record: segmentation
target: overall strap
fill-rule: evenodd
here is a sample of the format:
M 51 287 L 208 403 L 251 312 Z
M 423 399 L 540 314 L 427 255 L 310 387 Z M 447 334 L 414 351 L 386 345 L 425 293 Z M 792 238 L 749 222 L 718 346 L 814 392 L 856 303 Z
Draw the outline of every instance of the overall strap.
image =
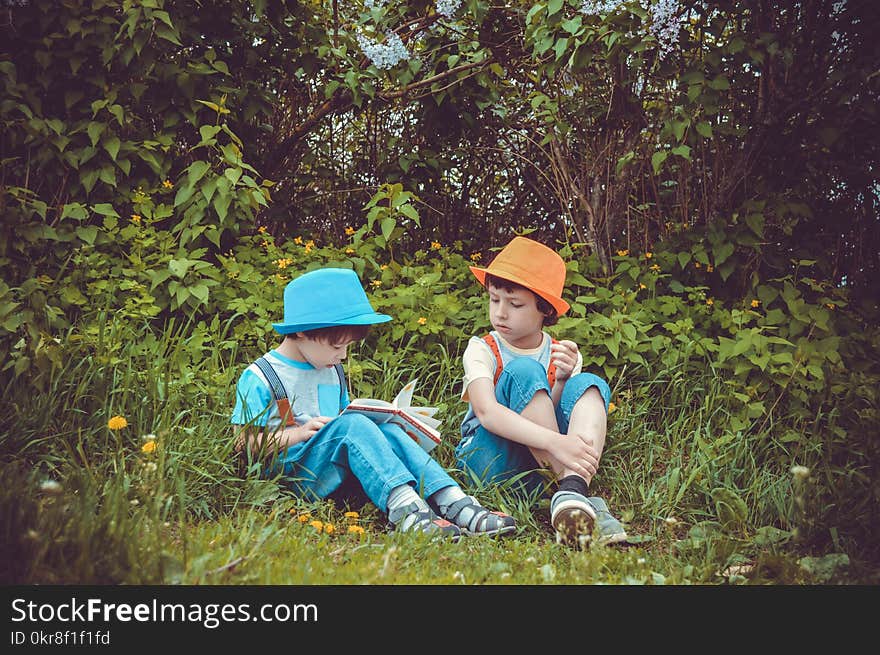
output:
M 255 362 L 256 366 L 260 369 L 270 386 L 273 396 L 276 401 L 288 398 L 287 393 L 279 377 L 269 362 L 265 357 L 261 356 Z
M 340 384 L 340 400 L 339 405 L 340 411 L 345 408 L 343 407 L 345 392 L 347 387 L 346 382 L 343 366 L 342 364 L 335 364 L 334 367 L 338 376 Z
M 280 417 L 285 426 L 291 426 L 296 424 L 290 405 L 289 397 L 279 377 L 269 362 L 265 357 L 261 356 L 254 362 L 263 374 L 268 382 L 277 405 Z
M 556 380 L 556 366 L 552 359 L 552 355 L 548 368 L 548 382 L 551 390 L 552 390 Z M 551 344 L 558 344 L 559 341 L 551 337 Z
M 496 384 L 503 370 L 503 361 L 500 353 L 500 349 L 496 340 L 490 332 L 482 337 L 494 354 L 496 361 L 496 367 L 493 384 Z M 556 381 L 556 364 L 551 360 L 548 367 L 548 381 L 551 391 Z M 558 344 L 559 341 L 551 337 L 552 344 Z
M 496 360 L 496 366 L 493 384 L 497 384 L 499 378 L 503 369 L 503 361 L 501 356 L 499 347 L 497 342 L 490 332 L 483 336 L 483 340 L 488 344 L 494 355 Z

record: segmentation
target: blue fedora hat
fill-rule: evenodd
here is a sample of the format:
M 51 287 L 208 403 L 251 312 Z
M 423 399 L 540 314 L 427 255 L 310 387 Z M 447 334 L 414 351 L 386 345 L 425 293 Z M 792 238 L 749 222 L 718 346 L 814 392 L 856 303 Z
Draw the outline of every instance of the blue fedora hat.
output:
M 325 268 L 309 272 L 298 277 L 287 284 L 284 293 L 284 320 L 280 323 L 273 323 L 274 330 L 283 335 L 320 328 L 344 325 L 369 325 L 390 321 L 392 316 L 376 313 L 370 303 L 354 270 L 335 268 Z

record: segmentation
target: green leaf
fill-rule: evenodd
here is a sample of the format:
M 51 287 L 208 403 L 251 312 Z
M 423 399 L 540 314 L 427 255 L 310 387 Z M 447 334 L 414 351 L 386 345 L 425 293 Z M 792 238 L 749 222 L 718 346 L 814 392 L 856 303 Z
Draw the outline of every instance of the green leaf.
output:
M 547 7 L 547 13 L 548 17 L 553 15 L 560 11 L 564 3 L 564 0 L 549 0 Z
M 93 245 L 98 233 L 98 228 L 95 226 L 82 226 L 76 228 L 75 232 L 78 238 L 89 245 Z
M 123 126 L 124 122 L 124 114 L 122 106 L 118 104 L 112 104 L 108 109 L 109 112 L 115 116 L 120 126 Z
M 207 302 L 209 295 L 209 289 L 203 282 L 194 286 L 188 287 L 190 293 L 195 297 L 202 302 Z
M 725 262 L 733 253 L 735 249 L 734 245 L 730 243 L 722 243 L 714 249 L 713 254 L 714 254 L 715 266 L 718 266 Z
M 63 205 L 60 221 L 68 217 L 73 218 L 76 220 L 85 220 L 88 216 L 88 212 L 85 206 L 80 203 L 71 203 Z
M 702 136 L 706 138 L 712 138 L 713 134 L 713 131 L 710 123 L 706 122 L 699 122 L 696 126 L 697 132 Z
M 163 22 L 169 27 L 173 29 L 174 26 L 168 13 L 165 11 L 158 10 L 160 11 L 152 11 L 154 17 L 159 18 Z
M 568 37 L 564 37 L 557 40 L 554 46 L 554 51 L 556 54 L 556 60 L 558 60 L 562 57 L 566 50 L 568 45 Z
M 119 139 L 115 136 L 111 136 L 110 138 L 104 140 L 103 145 L 105 149 L 115 162 L 120 148 L 121 143 Z
M 654 174 L 658 174 L 663 163 L 669 155 L 669 151 L 656 151 L 652 156 L 651 161 L 654 173 Z
M 671 153 L 691 161 L 691 148 L 686 145 L 681 145 L 672 149 Z
M 109 216 L 119 218 L 119 214 L 115 210 L 111 204 L 107 203 L 100 203 L 92 206 L 92 210 L 97 213 L 103 216 Z
M 155 32 L 159 37 L 177 45 L 182 47 L 183 45 L 180 41 L 176 30 L 165 25 L 160 25 L 156 28 Z
M 413 206 L 409 204 L 405 204 L 399 208 L 400 213 L 409 218 L 413 220 L 420 226 L 419 215 L 417 211 Z
M 176 276 L 181 279 L 184 278 L 189 268 L 193 262 L 187 259 L 171 259 L 168 264 L 169 270 Z
M 764 215 L 759 213 L 753 213 L 747 215 L 745 219 L 747 224 L 754 234 L 760 238 L 764 238 Z
M 95 146 L 99 140 L 101 135 L 106 128 L 106 125 L 103 123 L 94 122 L 90 122 L 87 127 L 87 133 L 91 141 L 91 145 Z
M 390 217 L 388 217 L 383 219 L 380 223 L 381 231 L 383 237 L 387 242 L 392 232 L 396 225 L 396 220 Z
M 716 512 L 721 523 L 723 524 L 736 526 L 741 525 L 745 522 L 748 516 L 748 508 L 746 504 L 736 492 L 728 488 L 720 487 L 712 490 L 711 495 L 715 503 Z

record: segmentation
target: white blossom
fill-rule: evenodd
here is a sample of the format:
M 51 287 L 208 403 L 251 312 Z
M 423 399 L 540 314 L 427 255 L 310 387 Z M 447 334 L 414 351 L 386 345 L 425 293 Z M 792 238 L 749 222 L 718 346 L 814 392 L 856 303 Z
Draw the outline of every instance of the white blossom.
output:
M 596 15 L 613 13 L 621 3 L 619 0 L 584 0 L 580 9 L 581 12 L 587 15 Z
M 437 0 L 436 5 L 436 11 L 447 18 L 451 19 L 460 7 L 462 0 Z
M 653 20 L 649 29 L 658 41 L 660 59 L 664 58 L 673 48 L 677 41 L 680 24 L 678 0 L 659 0 L 649 8 Z
M 365 56 L 380 70 L 392 68 L 400 62 L 410 58 L 410 54 L 397 33 L 388 32 L 384 43 L 379 43 L 362 34 L 356 36 L 359 45 Z
M 387 0 L 364 0 L 364 6 L 369 9 L 381 9 L 387 4 Z

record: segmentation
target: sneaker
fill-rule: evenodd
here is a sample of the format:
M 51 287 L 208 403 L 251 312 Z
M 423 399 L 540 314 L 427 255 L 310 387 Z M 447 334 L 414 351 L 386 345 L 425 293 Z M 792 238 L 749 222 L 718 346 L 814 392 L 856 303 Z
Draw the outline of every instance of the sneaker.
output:
M 582 546 L 592 538 L 593 527 L 596 517 L 596 511 L 585 496 L 575 492 L 566 490 L 556 492 L 551 499 L 551 523 L 555 531 L 557 543 L 562 543 Z
M 599 544 L 612 544 L 627 541 L 628 537 L 623 526 L 610 512 L 604 500 L 599 497 L 591 497 L 586 499 L 593 509 L 595 514 L 594 519 L 594 532 L 593 536 Z

